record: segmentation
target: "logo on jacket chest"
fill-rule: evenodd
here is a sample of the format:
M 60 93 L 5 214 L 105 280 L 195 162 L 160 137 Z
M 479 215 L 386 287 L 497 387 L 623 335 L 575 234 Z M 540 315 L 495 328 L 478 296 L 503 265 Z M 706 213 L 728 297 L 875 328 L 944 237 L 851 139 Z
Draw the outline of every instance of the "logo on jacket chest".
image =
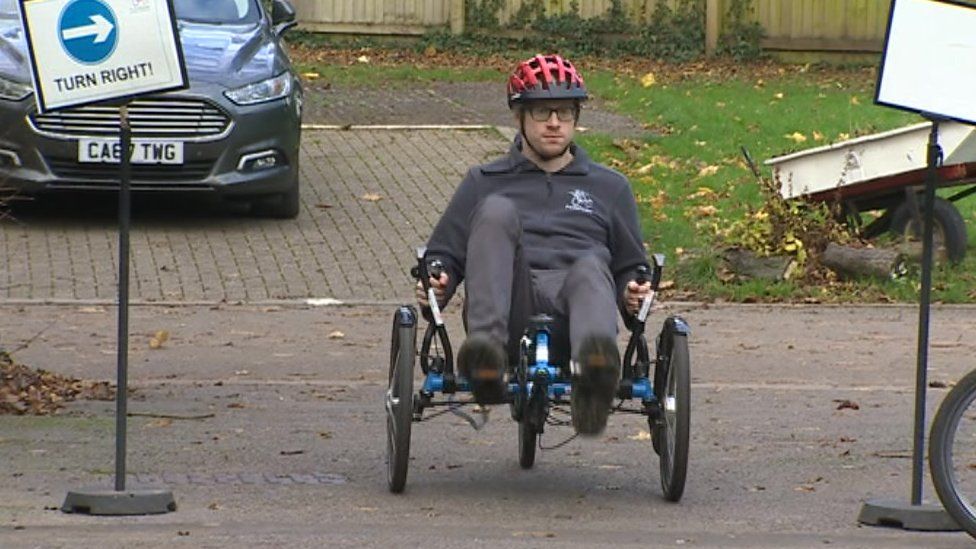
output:
M 583 212 L 589 214 L 593 214 L 594 201 L 591 195 L 583 190 L 577 189 L 567 193 L 571 196 L 565 207 L 566 209 L 576 211 Z

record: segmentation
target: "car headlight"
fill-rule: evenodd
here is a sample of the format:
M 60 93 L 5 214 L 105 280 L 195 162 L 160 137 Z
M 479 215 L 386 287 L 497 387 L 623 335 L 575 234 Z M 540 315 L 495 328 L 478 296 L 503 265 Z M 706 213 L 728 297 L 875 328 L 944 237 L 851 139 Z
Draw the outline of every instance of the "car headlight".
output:
M 34 91 L 31 85 L 11 80 L 4 76 L 0 76 L 0 99 L 6 100 L 19 101 L 30 95 Z
M 225 91 L 224 93 L 227 98 L 239 105 L 249 105 L 274 100 L 288 96 L 292 91 L 293 82 L 290 73 L 286 72 L 275 77 L 259 82 L 251 84 L 232 90 Z

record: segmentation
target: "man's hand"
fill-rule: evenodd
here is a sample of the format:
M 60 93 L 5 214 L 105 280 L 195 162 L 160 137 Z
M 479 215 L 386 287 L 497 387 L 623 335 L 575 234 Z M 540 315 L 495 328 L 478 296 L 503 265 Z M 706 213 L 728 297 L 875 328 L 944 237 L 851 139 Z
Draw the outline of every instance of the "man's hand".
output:
M 639 310 L 643 299 L 649 295 L 651 287 L 650 281 L 646 281 L 642 284 L 638 284 L 636 280 L 632 280 L 627 283 L 624 294 L 626 312 L 634 316 Z
M 429 281 L 431 288 L 433 288 L 439 306 L 443 308 L 445 305 L 445 295 L 449 280 L 449 276 L 446 272 L 442 272 L 439 279 L 429 277 Z M 427 295 L 419 279 L 416 286 L 416 296 L 418 304 L 422 307 L 429 307 Z

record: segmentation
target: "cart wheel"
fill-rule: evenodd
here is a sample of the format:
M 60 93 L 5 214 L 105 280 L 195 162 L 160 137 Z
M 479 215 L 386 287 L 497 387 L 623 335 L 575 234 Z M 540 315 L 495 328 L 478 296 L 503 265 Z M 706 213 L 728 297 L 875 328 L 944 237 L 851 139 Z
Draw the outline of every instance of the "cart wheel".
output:
M 401 307 L 394 316 L 391 341 L 389 383 L 385 398 L 385 404 L 387 415 L 387 475 L 390 492 L 399 493 L 404 490 L 408 470 L 413 409 L 413 371 L 415 359 L 416 333 L 416 316 L 411 307 Z
M 951 202 L 936 196 L 934 204 L 934 242 L 936 259 L 947 259 L 954 263 L 960 262 L 965 256 L 968 239 L 964 220 L 957 208 Z M 924 232 L 914 218 L 914 213 L 907 202 L 902 202 L 896 209 L 892 215 L 890 227 L 890 231 L 901 237 L 920 241 Z
M 953 387 L 940 405 L 931 428 L 929 451 L 929 460 L 933 482 L 941 502 L 952 518 L 972 536 L 976 537 L 976 474 L 973 468 L 973 457 L 976 451 L 976 374 L 976 369 L 968 374 Z
M 690 371 L 687 335 L 672 332 L 662 336 L 670 340 L 666 342 L 669 350 L 658 368 L 663 368 L 663 389 L 660 393 L 661 418 L 658 428 L 652 430 L 652 439 L 656 438 L 654 446 L 660 457 L 660 475 L 662 488 L 666 499 L 673 502 L 679 501 L 683 494 L 686 478 L 689 449 L 690 407 Z
M 518 424 L 519 436 L 519 464 L 524 469 L 531 469 L 534 464 L 538 437 L 538 433 L 525 416 Z

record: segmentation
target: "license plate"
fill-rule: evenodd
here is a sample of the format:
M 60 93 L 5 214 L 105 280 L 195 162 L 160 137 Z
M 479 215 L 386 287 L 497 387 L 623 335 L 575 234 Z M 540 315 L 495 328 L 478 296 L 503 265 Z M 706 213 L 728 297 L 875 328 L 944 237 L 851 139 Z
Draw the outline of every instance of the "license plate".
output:
M 183 142 L 178 141 L 146 139 L 132 139 L 130 161 L 134 164 L 183 164 L 184 158 Z M 113 139 L 84 138 L 78 141 L 78 161 L 84 163 L 119 163 L 121 159 L 121 148 L 119 140 Z

